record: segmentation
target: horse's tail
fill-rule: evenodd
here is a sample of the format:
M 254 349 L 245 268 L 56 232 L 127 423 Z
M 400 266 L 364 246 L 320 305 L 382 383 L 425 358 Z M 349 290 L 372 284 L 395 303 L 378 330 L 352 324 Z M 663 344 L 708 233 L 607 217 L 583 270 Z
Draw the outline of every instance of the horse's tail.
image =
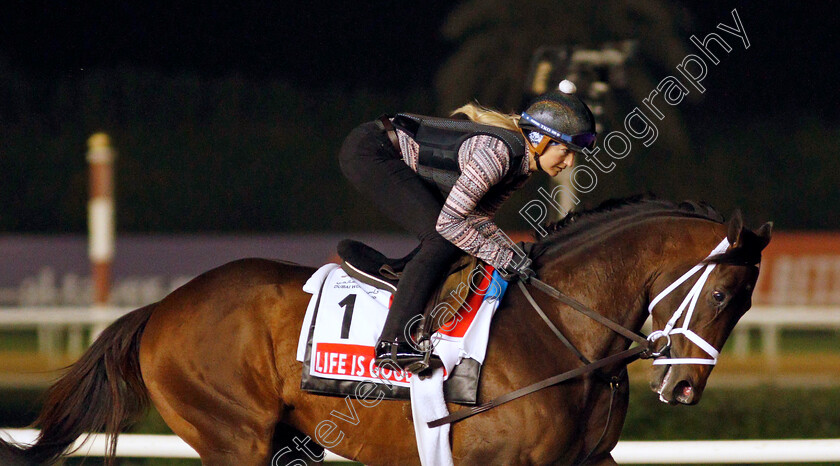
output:
M 55 462 L 79 436 L 86 432 L 105 432 L 109 439 L 105 464 L 113 463 L 118 433 L 145 412 L 149 404 L 148 395 L 140 372 L 139 355 L 140 339 L 155 305 L 149 305 L 125 315 L 108 327 L 82 356 L 47 392 L 43 408 L 34 424 L 40 426 L 41 432 L 34 444 L 27 447 L 10 444 L 0 440 L 0 457 L 16 464 L 43 464 Z

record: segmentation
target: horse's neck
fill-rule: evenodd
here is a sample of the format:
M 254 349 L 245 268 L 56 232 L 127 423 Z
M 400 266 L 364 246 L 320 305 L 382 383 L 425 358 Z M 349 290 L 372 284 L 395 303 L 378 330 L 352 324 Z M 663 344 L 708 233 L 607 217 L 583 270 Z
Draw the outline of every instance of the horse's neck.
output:
M 648 316 L 647 307 L 651 283 L 660 273 L 674 267 L 674 262 L 693 256 L 704 257 L 703 252 L 714 239 L 712 222 L 695 219 L 674 219 L 641 222 L 634 227 L 625 228 L 590 244 L 582 244 L 561 253 L 545 267 L 550 283 L 584 303 L 597 312 L 631 330 L 638 331 Z M 601 357 L 627 343 L 625 339 L 602 325 L 587 318 L 568 318 L 569 310 L 555 305 L 555 317 L 568 323 L 566 327 L 585 353 L 594 357 Z

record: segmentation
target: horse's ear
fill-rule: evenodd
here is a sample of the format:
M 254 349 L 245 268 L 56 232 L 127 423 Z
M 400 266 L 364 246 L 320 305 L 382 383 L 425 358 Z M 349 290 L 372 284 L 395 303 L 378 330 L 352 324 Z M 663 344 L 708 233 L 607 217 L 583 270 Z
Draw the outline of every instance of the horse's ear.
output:
M 763 250 L 769 243 L 771 239 L 772 234 L 773 222 L 766 222 L 757 230 L 756 234 L 759 240 L 760 250 Z
M 727 238 L 732 248 L 741 246 L 740 241 L 743 228 L 743 221 L 741 213 L 737 208 L 729 220 Z

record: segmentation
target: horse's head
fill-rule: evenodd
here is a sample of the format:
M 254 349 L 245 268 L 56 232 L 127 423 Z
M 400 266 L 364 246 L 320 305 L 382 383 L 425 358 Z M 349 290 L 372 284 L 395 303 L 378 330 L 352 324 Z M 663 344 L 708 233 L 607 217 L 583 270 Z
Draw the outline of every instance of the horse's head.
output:
M 751 298 L 758 276 L 762 251 L 770 241 L 772 224 L 768 222 L 754 232 L 744 227 L 740 213 L 736 212 L 729 222 L 727 236 L 706 259 L 686 273 L 685 266 L 661 275 L 653 282 L 650 306 L 654 331 L 651 335 L 652 346 L 661 350 L 661 354 L 654 362 L 654 372 L 651 382 L 651 389 L 660 395 L 660 400 L 672 404 L 695 404 L 699 401 L 721 349 L 738 320 L 751 307 Z

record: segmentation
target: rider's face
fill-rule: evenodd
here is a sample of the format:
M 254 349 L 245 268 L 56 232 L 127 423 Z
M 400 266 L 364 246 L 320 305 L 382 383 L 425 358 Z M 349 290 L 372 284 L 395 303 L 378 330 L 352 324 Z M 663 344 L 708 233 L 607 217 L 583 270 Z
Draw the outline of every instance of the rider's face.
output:
M 574 160 L 574 152 L 565 145 L 561 143 L 553 143 L 548 146 L 540 158 L 540 164 L 545 172 L 551 176 L 557 176 L 562 170 L 571 166 Z

